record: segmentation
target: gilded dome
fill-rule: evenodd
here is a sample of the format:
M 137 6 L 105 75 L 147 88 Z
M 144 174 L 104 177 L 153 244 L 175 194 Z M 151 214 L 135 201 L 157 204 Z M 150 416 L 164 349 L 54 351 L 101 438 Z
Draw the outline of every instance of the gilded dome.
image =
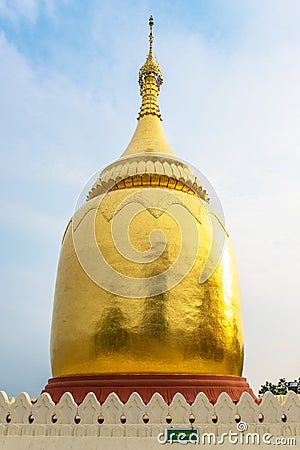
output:
M 142 102 L 136 130 L 128 146 L 120 158 L 104 169 L 88 194 L 86 203 L 77 210 L 68 225 L 63 240 L 57 276 L 51 338 L 51 363 L 54 377 L 74 375 L 118 374 L 200 374 L 241 375 L 243 363 L 243 337 L 238 277 L 231 241 L 222 221 L 210 205 L 208 195 L 191 167 L 177 158 L 171 149 L 163 132 L 158 104 L 158 94 L 162 79 L 161 70 L 154 58 L 152 47 L 153 37 L 152 33 L 153 19 L 150 19 L 150 48 L 146 61 L 139 73 Z

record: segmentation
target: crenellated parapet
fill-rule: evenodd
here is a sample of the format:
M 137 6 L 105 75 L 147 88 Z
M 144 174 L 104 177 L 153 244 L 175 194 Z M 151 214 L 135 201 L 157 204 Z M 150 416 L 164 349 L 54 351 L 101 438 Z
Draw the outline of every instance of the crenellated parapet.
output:
M 201 433 L 213 433 L 218 436 L 225 432 L 237 432 L 241 423 L 246 424 L 247 432 L 261 434 L 270 433 L 274 436 L 297 436 L 300 444 L 300 396 L 291 391 L 286 397 L 279 400 L 270 393 L 266 393 L 259 405 L 248 393 L 244 393 L 237 404 L 233 403 L 226 393 L 221 394 L 215 405 L 211 404 L 203 393 L 199 393 L 195 400 L 192 404 L 188 404 L 183 396 L 177 393 L 169 406 L 158 393 L 154 394 L 149 403 L 145 404 L 137 393 L 133 393 L 126 403 L 122 403 L 115 393 L 111 393 L 103 404 L 100 404 L 93 393 L 89 393 L 80 405 L 76 404 L 70 393 L 65 393 L 57 404 L 53 402 L 50 395 L 46 393 L 42 394 L 36 401 L 32 401 L 27 393 L 22 393 L 10 401 L 6 393 L 1 390 L 0 395 L 0 437 L 23 436 L 31 436 L 33 440 L 37 437 L 66 436 L 74 437 L 81 436 L 114 437 L 122 438 L 135 437 L 154 438 L 164 431 L 166 427 L 182 428 L 198 428 Z

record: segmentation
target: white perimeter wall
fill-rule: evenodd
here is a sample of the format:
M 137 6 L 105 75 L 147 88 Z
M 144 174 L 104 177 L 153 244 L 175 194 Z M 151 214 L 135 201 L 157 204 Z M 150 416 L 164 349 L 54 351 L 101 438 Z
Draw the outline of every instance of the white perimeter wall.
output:
M 189 419 L 192 414 L 195 418 L 193 426 L 199 430 L 200 440 L 205 433 L 212 433 L 216 442 L 208 446 L 208 437 L 198 445 L 188 444 L 191 448 L 231 448 L 240 449 L 244 448 L 259 449 L 278 447 L 300 449 L 300 398 L 293 392 L 276 399 L 270 392 L 265 394 L 260 405 L 256 404 L 249 394 L 244 393 L 238 403 L 234 404 L 226 393 L 222 394 L 215 405 L 210 404 L 205 395 L 200 393 L 192 405 L 189 405 L 181 394 L 176 394 L 168 406 L 159 394 L 155 394 L 146 406 L 139 395 L 134 393 L 124 405 L 115 393 L 111 394 L 101 406 L 93 393 L 89 393 L 81 404 L 77 405 L 70 393 L 64 394 L 59 403 L 55 405 L 49 394 L 42 394 L 34 404 L 27 393 L 21 393 L 14 401 L 10 402 L 5 392 L 0 392 L 0 450 L 52 450 L 61 449 L 86 450 L 101 449 L 114 450 L 127 449 L 134 450 L 167 448 L 175 445 L 175 450 L 181 448 L 181 444 L 159 443 L 157 438 L 159 434 L 165 432 L 166 427 L 182 428 L 191 428 Z M 245 442 L 247 434 L 255 434 L 256 438 L 255 444 Z M 226 433 L 223 444 L 220 444 L 222 433 Z M 269 444 L 262 442 L 267 435 Z M 238 443 L 230 443 L 229 436 Z M 241 430 L 241 422 L 246 430 Z M 172 420 L 169 425 L 165 419 Z M 257 443 L 258 435 L 261 442 Z M 275 442 L 278 438 L 281 444 Z M 293 441 L 288 442 L 292 437 Z

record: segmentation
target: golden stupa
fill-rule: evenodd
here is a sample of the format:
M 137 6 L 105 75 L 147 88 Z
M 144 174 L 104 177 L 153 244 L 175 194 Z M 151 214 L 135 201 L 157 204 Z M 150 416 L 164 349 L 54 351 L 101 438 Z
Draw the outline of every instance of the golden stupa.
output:
M 163 74 L 153 54 L 152 16 L 150 20 L 150 46 L 146 61 L 139 71 L 139 82 L 142 101 L 136 129 L 128 146 L 120 158 L 104 169 L 87 196 L 87 202 L 77 210 L 67 226 L 63 239 L 56 284 L 51 340 L 51 361 L 54 380 L 66 377 L 100 377 L 140 375 L 176 375 L 241 376 L 243 364 L 243 336 L 238 276 L 231 242 L 222 220 L 209 204 L 208 196 L 193 169 L 175 156 L 168 143 L 162 128 L 158 99 Z

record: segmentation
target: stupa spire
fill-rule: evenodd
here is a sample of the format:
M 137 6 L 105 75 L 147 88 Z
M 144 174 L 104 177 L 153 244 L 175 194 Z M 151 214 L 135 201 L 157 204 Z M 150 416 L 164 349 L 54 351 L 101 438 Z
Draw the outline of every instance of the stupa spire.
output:
M 174 155 L 174 153 L 170 147 L 164 134 L 161 124 L 161 115 L 158 103 L 158 97 L 161 86 L 163 82 L 162 71 L 154 56 L 153 49 L 153 40 L 154 42 L 153 29 L 154 21 L 152 16 L 150 16 L 149 23 L 150 32 L 149 35 L 149 50 L 145 62 L 139 70 L 139 79 L 140 93 L 142 101 L 138 117 L 138 124 L 134 134 L 128 146 L 122 156 L 126 156 L 131 154 L 149 152 L 156 152 Z
M 140 93 L 142 97 L 142 103 L 139 114 L 138 119 L 142 118 L 144 116 L 149 114 L 157 116 L 161 119 L 161 116 L 158 104 L 158 95 L 161 85 L 163 81 L 161 68 L 156 61 L 155 57 L 153 53 L 153 29 L 154 21 L 152 16 L 150 16 L 149 23 L 150 30 L 149 37 L 149 51 L 145 62 L 139 71 L 139 77 Z
M 153 53 L 153 29 L 154 21 L 152 16 L 150 16 L 149 23 L 150 30 L 149 39 L 149 51 L 145 62 L 140 69 L 139 73 L 139 77 L 140 93 L 142 97 L 142 103 L 138 119 L 142 118 L 144 115 L 151 114 L 156 116 L 161 119 L 161 116 L 158 104 L 158 95 L 161 85 L 163 81 L 161 68 L 157 62 Z
M 152 46 L 154 38 L 153 37 L 153 30 L 154 20 L 152 16 L 152 14 L 149 19 L 149 26 L 150 30 L 149 39 L 149 51 L 152 51 Z

